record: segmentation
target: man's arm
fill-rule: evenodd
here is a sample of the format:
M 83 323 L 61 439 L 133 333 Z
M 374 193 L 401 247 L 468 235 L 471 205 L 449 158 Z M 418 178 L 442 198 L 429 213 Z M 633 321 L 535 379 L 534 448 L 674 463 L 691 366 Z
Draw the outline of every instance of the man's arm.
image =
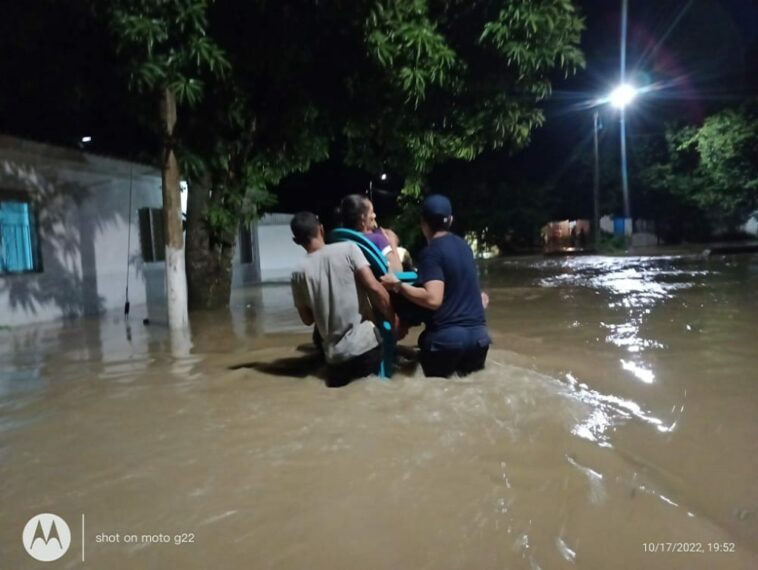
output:
M 304 325 L 308 326 L 312 325 L 315 321 L 312 311 L 309 307 L 305 306 L 296 306 L 299 315 Z
M 441 306 L 444 296 L 444 281 L 438 280 L 433 280 L 425 282 L 422 287 L 416 287 L 399 281 L 395 275 L 388 274 L 381 277 L 382 284 L 388 289 L 400 294 L 415 304 L 432 311 L 436 310 Z
M 312 310 L 307 303 L 307 294 L 304 289 L 303 275 L 296 272 L 292 274 L 291 281 L 291 288 L 294 304 L 303 323 L 307 326 L 312 325 L 315 321 L 315 320 Z
M 368 265 L 365 265 L 356 271 L 356 277 L 361 286 L 367 291 L 374 307 L 394 326 L 395 320 L 395 314 L 390 302 L 389 295 L 381 283 L 377 281 Z

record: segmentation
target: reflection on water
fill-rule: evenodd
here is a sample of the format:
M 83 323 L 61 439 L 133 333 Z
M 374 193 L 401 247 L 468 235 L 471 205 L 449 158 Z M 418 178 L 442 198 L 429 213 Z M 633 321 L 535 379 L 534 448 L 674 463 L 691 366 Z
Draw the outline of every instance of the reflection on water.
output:
M 651 384 L 655 378 L 653 371 L 643 368 L 641 365 L 634 362 L 621 359 L 620 361 L 622 369 L 631 372 L 636 377 L 644 383 Z
M 758 258 L 599 258 L 493 260 L 483 267 L 483 284 L 492 297 L 488 315 L 495 343 L 486 371 L 451 381 L 423 379 L 409 360 L 392 381 L 364 380 L 339 390 L 325 389 L 307 345 L 310 332 L 298 323 L 287 286 L 271 285 L 235 293 L 230 311 L 193 315 L 191 337 L 176 342 L 162 326 L 143 325 L 139 307 L 133 307 L 130 324 L 117 315 L 77 324 L 41 326 L 0 332 L 0 550 L 11 568 L 32 567 L 17 539 L 27 519 L 38 512 L 55 512 L 68 520 L 75 537 L 61 567 L 154 568 L 613 568 L 752 568 L 758 566 L 758 421 L 758 386 L 755 381 Z M 193 533 L 192 544 L 96 543 L 97 533 Z M 701 542 L 703 554 L 645 552 L 643 543 Z M 709 552 L 709 543 L 735 542 L 735 553 Z M 81 515 L 86 514 L 86 563 L 81 563 Z

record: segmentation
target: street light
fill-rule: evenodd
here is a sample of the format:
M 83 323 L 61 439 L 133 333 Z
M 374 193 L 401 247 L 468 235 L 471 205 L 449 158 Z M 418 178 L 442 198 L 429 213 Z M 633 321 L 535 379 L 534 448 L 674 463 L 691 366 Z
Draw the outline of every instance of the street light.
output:
M 87 135 L 83 136 L 81 136 L 78 140 L 77 145 L 80 149 L 84 150 L 89 147 L 90 143 L 92 143 L 94 137 Z
M 622 190 L 624 214 L 624 232 L 627 236 L 627 220 L 629 220 L 631 234 L 632 228 L 629 194 L 626 143 L 625 108 L 634 101 L 640 91 L 632 85 L 623 83 L 612 90 L 607 97 L 597 100 L 598 105 L 607 103 L 620 111 L 620 133 Z M 599 111 L 595 110 L 593 117 L 594 139 L 594 165 L 593 188 L 595 235 L 595 248 L 599 247 L 599 153 L 598 142 L 599 120 Z
M 629 84 L 622 84 L 613 91 L 610 96 L 611 105 L 619 109 L 620 115 L 620 136 L 621 158 L 622 189 L 624 212 L 624 232 L 625 236 L 630 236 L 633 232 L 633 223 L 631 215 L 629 192 L 627 162 L 626 139 L 625 108 L 636 98 L 637 90 Z M 630 225 L 627 232 L 627 220 Z
M 370 200 L 373 201 L 373 193 L 374 189 L 373 182 L 373 178 L 369 180 L 369 188 L 367 191 Z M 379 176 L 379 180 L 383 182 L 387 182 L 389 178 L 388 172 L 382 172 Z M 381 188 L 376 188 L 377 191 L 381 193 L 387 191 Z
M 616 108 L 622 110 L 632 102 L 636 97 L 638 91 L 634 86 L 625 83 L 620 85 L 613 90 L 608 97 L 608 100 L 611 105 Z
M 626 83 L 626 51 L 628 20 L 628 0 L 622 0 L 620 50 L 620 77 L 621 85 L 611 93 L 613 103 L 620 111 L 620 134 L 621 154 L 622 188 L 624 211 L 624 230 L 625 240 L 629 246 L 631 236 L 633 232 L 633 223 L 631 216 L 628 184 L 626 142 L 625 107 L 632 102 L 636 94 L 636 90 Z M 629 220 L 629 232 L 627 232 L 627 220 Z
M 598 253 L 600 244 L 600 227 L 599 204 L 599 144 L 598 140 L 599 122 L 599 113 L 596 109 L 593 114 L 594 146 L 594 160 L 593 183 L 593 229 L 595 252 Z

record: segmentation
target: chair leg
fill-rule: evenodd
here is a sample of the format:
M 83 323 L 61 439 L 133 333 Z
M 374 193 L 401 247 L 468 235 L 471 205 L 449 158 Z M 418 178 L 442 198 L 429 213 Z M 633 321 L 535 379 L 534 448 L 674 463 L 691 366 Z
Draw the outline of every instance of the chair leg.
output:
M 395 349 L 396 341 L 394 333 L 393 335 L 391 324 L 387 321 L 383 321 L 380 328 L 383 345 L 383 356 L 379 376 L 383 379 L 391 379 L 393 370 L 395 358 Z

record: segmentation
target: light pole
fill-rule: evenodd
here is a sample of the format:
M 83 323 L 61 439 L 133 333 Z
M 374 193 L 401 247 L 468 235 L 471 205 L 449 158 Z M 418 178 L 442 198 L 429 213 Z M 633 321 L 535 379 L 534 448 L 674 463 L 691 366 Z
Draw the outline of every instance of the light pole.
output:
M 373 194 L 375 189 L 373 183 L 373 176 L 369 181 L 369 187 L 367 191 L 368 198 L 373 202 Z M 389 176 L 386 172 L 382 172 L 379 177 L 380 181 L 387 182 Z M 389 193 L 384 189 L 377 186 L 376 190 L 380 193 Z
M 622 191 L 625 225 L 625 236 L 632 233 L 632 224 L 629 194 L 626 143 L 625 109 L 635 98 L 637 94 L 637 90 L 632 86 L 628 84 L 622 84 L 612 91 L 609 97 L 610 103 L 620 111 L 620 136 Z M 627 222 L 629 227 L 627 232 Z
M 625 108 L 633 102 L 639 92 L 634 86 L 625 83 L 615 87 L 607 97 L 597 100 L 596 105 L 608 103 L 615 108 L 619 109 L 620 113 L 621 170 L 624 220 L 624 233 L 628 238 L 632 228 L 628 181 L 627 157 L 626 146 Z M 600 231 L 599 224 L 599 144 L 598 140 L 599 122 L 599 112 L 596 108 L 593 114 L 594 142 L 594 166 L 593 187 L 595 238 L 595 247 L 598 248 Z
M 599 204 L 599 144 L 598 140 L 599 120 L 599 113 L 596 109 L 593 114 L 594 136 L 594 161 L 593 184 L 593 209 L 594 217 L 593 221 L 594 235 L 594 244 L 596 254 L 599 250 L 600 240 L 600 227 Z
M 620 50 L 620 85 L 611 94 L 612 104 L 620 110 L 620 135 L 623 202 L 624 206 L 624 235 L 629 238 L 633 232 L 633 222 L 631 218 L 628 183 L 626 141 L 625 108 L 636 97 L 636 90 L 626 83 L 626 52 L 628 21 L 628 0 L 622 0 Z M 627 219 L 629 223 L 629 230 L 627 233 Z
M 628 0 L 622 0 L 621 21 L 620 56 L 620 84 L 605 98 L 596 100 L 595 105 L 609 103 L 620 111 L 620 144 L 622 189 L 624 221 L 624 234 L 628 245 L 633 229 L 629 194 L 626 143 L 625 109 L 636 97 L 639 92 L 635 87 L 626 82 L 626 49 L 628 14 Z M 595 109 L 594 116 L 594 149 L 595 153 L 594 184 L 594 209 L 596 229 L 595 236 L 595 246 L 598 247 L 599 227 L 599 179 L 598 132 L 599 112 Z

